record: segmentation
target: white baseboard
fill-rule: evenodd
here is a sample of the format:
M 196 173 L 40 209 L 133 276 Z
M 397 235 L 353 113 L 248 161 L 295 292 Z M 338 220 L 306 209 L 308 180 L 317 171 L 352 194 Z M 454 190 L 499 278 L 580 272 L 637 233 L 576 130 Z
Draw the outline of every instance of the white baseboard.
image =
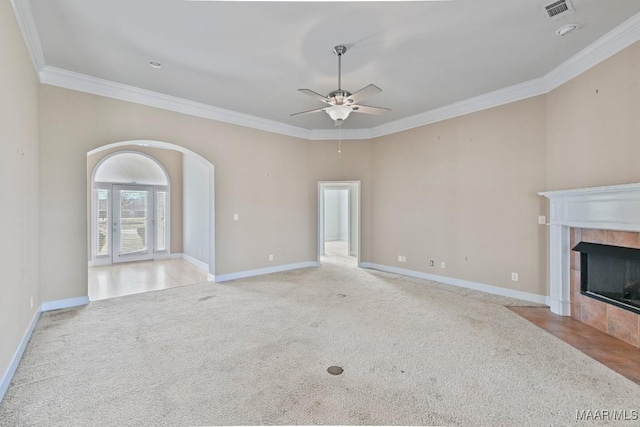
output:
M 83 296 L 81 297 L 71 298 L 67 299 L 51 301 L 43 302 L 40 309 L 43 312 L 67 308 L 70 308 L 89 304 L 89 296 Z
M 18 366 L 40 316 L 40 310 L 37 310 L 34 314 L 32 320 L 24 334 L 22 339 L 12 358 L 10 363 L 5 372 L 0 383 L 0 403 L 8 389 L 12 379 Z
M 359 267 L 372 269 L 422 279 L 434 281 L 455 286 L 482 291 L 488 293 L 509 297 L 541 304 L 547 304 L 547 296 L 539 295 L 521 291 L 505 288 L 474 282 L 442 276 L 416 271 L 367 262 L 359 263 Z
M 216 280 L 216 276 L 214 274 L 208 273 L 208 281 L 215 282 Z
M 183 259 L 202 269 L 206 271 L 209 271 L 209 265 L 191 256 L 184 253 L 172 253 L 170 256 L 171 259 Z
M 293 270 L 297 269 L 315 267 L 319 267 L 320 263 L 316 261 L 310 261 L 308 262 L 304 262 L 292 264 L 284 265 L 252 270 L 219 275 L 215 275 L 215 281 L 219 283 L 226 281 L 256 276 Z

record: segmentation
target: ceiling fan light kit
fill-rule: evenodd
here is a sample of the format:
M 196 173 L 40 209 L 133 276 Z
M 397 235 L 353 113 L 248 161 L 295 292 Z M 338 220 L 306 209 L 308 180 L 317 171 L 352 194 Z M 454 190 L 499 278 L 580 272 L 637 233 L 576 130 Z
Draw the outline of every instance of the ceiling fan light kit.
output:
M 326 96 L 320 94 L 309 89 L 297 89 L 303 93 L 329 105 L 327 107 L 291 114 L 291 116 L 306 114 L 324 111 L 338 124 L 347 119 L 351 112 L 356 112 L 368 114 L 383 114 L 391 110 L 387 108 L 359 105 L 358 102 L 368 97 L 383 91 L 373 84 L 367 86 L 352 94 L 352 93 L 341 88 L 341 59 L 348 49 L 343 45 L 334 46 L 333 52 L 338 56 L 338 89 L 331 92 Z

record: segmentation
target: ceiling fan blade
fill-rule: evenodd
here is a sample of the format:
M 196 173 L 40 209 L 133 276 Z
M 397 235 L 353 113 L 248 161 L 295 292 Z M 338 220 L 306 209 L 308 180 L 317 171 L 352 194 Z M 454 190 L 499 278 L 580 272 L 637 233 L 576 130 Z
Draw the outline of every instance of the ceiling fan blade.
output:
M 307 95 L 313 98 L 322 102 L 330 104 L 331 102 L 328 98 L 318 93 L 308 89 L 298 89 L 298 91 Z
M 325 111 L 327 108 L 331 108 L 329 107 L 325 107 L 323 108 L 322 108 L 311 110 L 295 113 L 290 115 L 290 116 L 294 116 L 308 114 L 312 113 Z
M 353 101 L 348 104 L 356 104 L 360 101 L 377 94 L 383 91 L 380 88 L 372 84 L 367 86 L 352 94 L 348 99 Z
M 384 114 L 392 110 L 389 109 L 389 108 L 369 106 L 363 105 L 353 105 L 352 107 L 352 111 L 358 113 L 372 114 L 379 115 Z

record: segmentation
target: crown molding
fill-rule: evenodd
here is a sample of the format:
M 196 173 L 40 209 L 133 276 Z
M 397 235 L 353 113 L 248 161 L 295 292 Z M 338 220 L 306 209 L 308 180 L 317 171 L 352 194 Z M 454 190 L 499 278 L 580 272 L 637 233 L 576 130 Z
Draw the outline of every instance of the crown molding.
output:
M 131 86 L 87 75 L 49 66 L 45 66 L 40 73 L 40 79 L 41 83 L 120 100 L 199 117 L 289 136 L 305 139 L 309 139 L 310 130 L 221 108 Z
M 634 16 L 599 39 L 563 63 L 547 74 L 544 78 L 546 82 L 548 92 L 556 88 L 583 73 L 589 69 L 609 58 L 632 44 L 640 40 L 640 13 Z
M 311 130 L 180 98 L 45 65 L 46 64 L 29 2 L 22 0 L 11 0 L 16 17 L 41 83 L 93 94 L 241 126 L 308 140 L 371 139 L 415 128 L 548 93 L 634 43 L 640 40 L 640 12 L 542 77 L 525 82 L 371 128 L 359 129 L 321 129 Z
M 17 22 L 22 34 L 33 64 L 37 74 L 46 66 L 44 54 L 41 46 L 39 37 L 33 16 L 31 7 L 29 1 L 25 0 L 10 0 Z
M 544 78 L 538 78 L 519 84 L 468 99 L 412 116 L 381 125 L 371 129 L 371 137 L 375 138 L 411 129 L 472 113 L 543 94 L 547 92 Z
M 312 140 L 335 140 L 339 139 L 348 140 L 364 139 L 366 140 L 371 139 L 371 134 L 370 129 L 339 129 L 323 129 L 311 130 L 307 139 Z

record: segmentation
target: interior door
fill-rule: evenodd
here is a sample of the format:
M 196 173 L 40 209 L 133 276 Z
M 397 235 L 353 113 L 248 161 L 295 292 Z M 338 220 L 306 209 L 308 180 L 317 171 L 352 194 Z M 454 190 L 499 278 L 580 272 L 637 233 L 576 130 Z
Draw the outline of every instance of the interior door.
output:
M 113 204 L 112 206 L 113 218 L 112 228 L 113 242 L 112 263 L 148 260 L 154 259 L 154 239 L 155 235 L 154 226 L 154 194 L 153 187 L 147 186 L 123 185 L 113 185 Z

